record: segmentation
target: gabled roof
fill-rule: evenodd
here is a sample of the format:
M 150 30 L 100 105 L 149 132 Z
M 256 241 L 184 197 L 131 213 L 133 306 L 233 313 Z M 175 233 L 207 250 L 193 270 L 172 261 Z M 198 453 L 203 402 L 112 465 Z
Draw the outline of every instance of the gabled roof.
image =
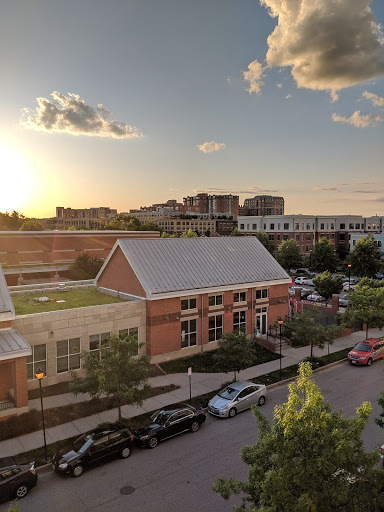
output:
M 275 259 L 265 248 L 256 237 L 221 237 L 219 238 L 183 238 L 175 239 L 171 238 L 157 239 L 119 239 L 116 243 L 104 265 L 96 279 L 97 280 L 107 267 L 110 257 L 119 246 L 146 293 L 147 298 L 174 292 L 189 291 L 238 286 L 269 282 L 291 282 L 291 279 Z
M 0 320 L 9 320 L 15 318 L 15 312 L 12 300 L 9 293 L 8 288 L 1 265 L 0 266 Z
M 32 350 L 30 346 L 18 332 L 14 329 L 9 328 L 7 329 L 0 329 L 0 361 L 2 360 L 13 359 L 19 357 L 27 356 L 32 354 Z

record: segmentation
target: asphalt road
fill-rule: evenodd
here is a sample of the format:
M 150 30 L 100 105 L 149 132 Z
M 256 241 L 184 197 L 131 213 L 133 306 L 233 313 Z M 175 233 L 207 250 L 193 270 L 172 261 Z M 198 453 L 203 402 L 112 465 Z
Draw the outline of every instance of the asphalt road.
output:
M 21 512 L 62 511 L 81 512 L 85 511 L 104 512 L 179 512 L 229 511 L 241 501 L 236 497 L 226 502 L 210 489 L 218 476 L 245 478 L 247 474 L 247 466 L 241 462 L 239 453 L 242 446 L 253 443 L 257 436 L 257 426 L 251 411 L 246 411 L 231 419 L 222 420 L 209 416 L 197 433 L 186 433 L 166 441 L 153 450 L 145 449 L 136 449 L 128 460 L 113 460 L 86 472 L 79 478 L 62 477 L 50 471 L 39 474 L 38 484 L 19 504 Z M 355 367 L 346 363 L 318 373 L 315 379 L 326 399 L 335 407 L 342 409 L 347 416 L 353 416 L 358 406 L 367 399 L 372 402 L 373 412 L 363 435 L 366 448 L 373 449 L 384 443 L 384 432 L 373 423 L 380 411 L 376 400 L 384 388 L 383 365 L 377 361 L 372 367 Z M 274 406 L 286 401 L 288 391 L 286 385 L 271 390 L 262 411 L 268 419 L 272 418 Z M 6 511 L 9 504 L 1 504 L 0 512 Z

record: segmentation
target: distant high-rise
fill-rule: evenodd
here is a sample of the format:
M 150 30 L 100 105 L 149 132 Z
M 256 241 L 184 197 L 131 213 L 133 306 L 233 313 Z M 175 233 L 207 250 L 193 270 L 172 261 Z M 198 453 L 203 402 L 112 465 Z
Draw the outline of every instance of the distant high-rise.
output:
M 244 205 L 239 207 L 239 215 L 244 216 L 254 216 L 277 215 L 284 215 L 284 198 L 279 196 L 261 195 L 258 195 L 244 200 Z
M 187 214 L 203 214 L 215 216 L 223 215 L 232 216 L 235 221 L 238 215 L 239 201 L 239 196 L 230 194 L 226 195 L 209 195 L 206 193 L 201 193 L 194 196 L 190 196 L 183 198 L 184 208 L 184 212 Z

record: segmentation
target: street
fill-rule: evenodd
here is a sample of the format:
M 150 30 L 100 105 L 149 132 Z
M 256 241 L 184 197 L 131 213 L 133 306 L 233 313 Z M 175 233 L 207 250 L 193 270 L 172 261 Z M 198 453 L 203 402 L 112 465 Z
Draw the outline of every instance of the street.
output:
M 50 512 L 69 511 L 81 512 L 86 511 L 102 512 L 111 511 L 170 512 L 174 511 L 195 512 L 231 510 L 233 505 L 241 503 L 239 498 L 232 498 L 228 503 L 210 489 L 218 476 L 246 478 L 249 469 L 240 459 L 240 450 L 244 445 L 253 443 L 257 436 L 257 425 L 251 411 L 246 411 L 231 419 L 222 420 L 208 415 L 207 420 L 197 433 L 187 433 L 166 441 L 153 450 L 136 448 L 128 460 L 114 460 L 87 471 L 79 478 L 62 477 L 50 471 L 39 474 L 38 484 L 19 504 L 21 512 L 39 512 L 44 509 Z M 363 436 L 366 448 L 373 449 L 384 443 L 384 432 L 374 422 L 380 411 L 376 400 L 384 388 L 383 363 L 377 362 L 370 367 L 355 367 L 345 363 L 319 373 L 314 377 L 327 401 L 334 407 L 343 409 L 347 416 L 353 416 L 357 407 L 365 400 L 372 401 L 373 411 Z M 262 411 L 268 419 L 272 419 L 274 406 L 283 403 L 287 397 L 287 385 L 271 390 Z M 0 505 L 0 512 L 5 512 L 9 506 L 7 503 Z

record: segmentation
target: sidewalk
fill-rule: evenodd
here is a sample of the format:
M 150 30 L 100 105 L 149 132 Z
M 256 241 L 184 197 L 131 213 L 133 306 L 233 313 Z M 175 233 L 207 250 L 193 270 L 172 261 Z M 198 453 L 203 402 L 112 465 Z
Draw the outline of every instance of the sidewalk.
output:
M 187 374 L 169 374 L 150 378 L 149 382 L 152 387 L 174 384 L 181 387 L 179 389 L 147 399 L 141 407 L 126 405 L 122 407 L 122 414 L 126 417 L 133 417 L 148 412 L 156 410 L 176 402 L 189 400 L 189 379 Z M 48 444 L 81 434 L 96 427 L 99 423 L 107 421 L 116 421 L 118 417 L 117 409 L 111 409 L 91 416 L 46 429 L 46 440 Z M 0 442 L 0 456 L 4 457 L 19 454 L 43 446 L 43 431 L 37 431 L 31 433 Z M 193 373 L 192 378 L 192 397 L 204 394 L 218 389 L 232 378 L 232 373 Z M 279 359 L 249 368 L 240 372 L 239 380 L 245 380 L 252 379 L 279 369 L 280 365 Z M 283 348 L 281 366 L 285 368 L 297 363 L 310 354 L 310 346 L 295 349 L 290 347 Z M 75 396 L 70 393 L 44 398 L 44 409 L 65 405 L 69 403 L 81 402 L 90 398 L 86 395 Z M 365 332 L 360 331 L 344 337 L 336 339 L 333 344 L 329 346 L 329 352 L 332 353 L 353 346 L 365 338 Z M 314 348 L 314 355 L 319 356 L 328 354 L 328 347 L 326 346 L 322 349 Z M 29 401 L 29 408 L 40 410 L 40 399 Z M 368 337 L 381 337 L 384 333 L 378 329 L 371 329 Z

